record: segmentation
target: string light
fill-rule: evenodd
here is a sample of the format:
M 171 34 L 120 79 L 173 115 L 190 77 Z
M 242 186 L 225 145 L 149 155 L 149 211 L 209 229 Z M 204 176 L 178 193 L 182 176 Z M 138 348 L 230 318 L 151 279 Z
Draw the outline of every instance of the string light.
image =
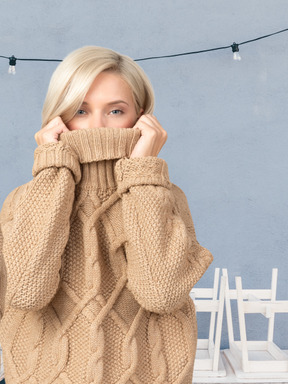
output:
M 16 60 L 17 60 L 13 54 L 9 59 L 9 66 L 8 73 L 11 74 L 15 75 L 16 71 L 16 67 L 15 69 L 16 64 Z
M 241 57 L 239 53 L 239 46 L 242 45 L 257 41 L 261 39 L 268 38 L 268 37 L 288 31 L 288 28 L 266 35 L 262 36 L 249 40 L 239 43 L 233 42 L 233 45 L 224 46 L 213 48 L 201 50 L 174 54 L 158 56 L 154 56 L 135 59 L 133 61 L 142 61 L 155 59 L 170 58 L 182 56 L 187 55 L 197 54 L 214 51 L 226 49 L 232 49 L 233 55 L 233 59 L 237 61 L 241 61 Z M 16 64 L 16 61 L 31 61 L 60 62 L 64 60 L 58 59 L 41 59 L 17 58 L 13 55 L 10 57 L 0 55 L 0 58 L 9 59 L 9 67 L 8 74 L 15 74 L 16 72 L 15 68 Z
M 232 47 L 233 57 L 234 60 L 237 61 L 241 61 L 241 57 L 239 53 L 239 44 L 238 44 L 234 42 L 231 47 Z

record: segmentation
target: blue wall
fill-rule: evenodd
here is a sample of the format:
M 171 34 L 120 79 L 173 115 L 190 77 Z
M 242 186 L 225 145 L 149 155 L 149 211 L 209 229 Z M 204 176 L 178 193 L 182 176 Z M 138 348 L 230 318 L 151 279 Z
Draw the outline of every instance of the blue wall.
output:
M 169 163 L 170 179 L 185 191 L 190 205 L 199 242 L 212 251 L 215 261 L 197 286 L 212 286 L 214 267 L 228 267 L 231 287 L 237 274 L 242 276 L 244 288 L 269 288 L 272 267 L 279 267 L 278 299 L 288 299 L 288 202 L 287 166 L 288 162 L 287 92 L 288 86 L 288 32 L 240 47 L 241 62 L 233 62 L 231 49 L 189 56 L 140 62 L 156 89 L 156 115 L 168 132 L 168 140 L 160 155 Z M 84 45 L 98 45 L 108 47 L 135 58 L 191 51 L 221 46 L 243 41 L 288 27 L 287 17 L 288 5 L 287 0 L 217 0 L 198 1 L 194 0 L 159 0 L 155 1 L 125 0 L 120 1 L 66 0 L 33 1 L 0 0 L 0 55 L 28 58 L 63 58 L 71 51 Z M 0 59 L 0 112 L 1 116 L 0 169 L 0 206 L 13 188 L 30 180 L 35 147 L 34 135 L 40 128 L 42 107 L 50 77 L 57 63 L 18 62 L 16 76 L 7 75 L 8 61 Z M 284 315 L 277 318 L 275 340 L 281 348 L 288 348 L 288 320 Z M 248 328 L 253 339 L 265 339 L 267 322 L 254 316 Z M 199 322 L 199 337 L 204 336 L 207 319 Z M 227 347 L 227 335 L 224 327 L 222 347 Z

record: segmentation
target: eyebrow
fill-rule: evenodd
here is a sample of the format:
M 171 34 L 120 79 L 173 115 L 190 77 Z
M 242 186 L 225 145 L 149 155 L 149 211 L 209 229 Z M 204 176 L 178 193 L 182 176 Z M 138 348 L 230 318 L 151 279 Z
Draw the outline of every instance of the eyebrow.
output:
M 123 103 L 129 106 L 129 105 L 126 101 L 122 100 L 117 100 L 107 103 L 107 105 L 113 105 Z M 84 101 L 82 104 L 83 105 L 88 105 L 88 103 Z

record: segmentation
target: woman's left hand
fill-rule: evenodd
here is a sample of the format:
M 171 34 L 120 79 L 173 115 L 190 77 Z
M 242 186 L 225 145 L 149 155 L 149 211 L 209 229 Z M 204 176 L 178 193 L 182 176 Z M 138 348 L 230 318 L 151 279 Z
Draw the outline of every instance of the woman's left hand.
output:
M 142 115 L 136 123 L 133 129 L 140 129 L 141 135 L 132 152 L 130 158 L 142 157 L 151 156 L 157 156 L 165 143 L 167 139 L 167 133 L 161 125 L 155 116 L 148 114 Z

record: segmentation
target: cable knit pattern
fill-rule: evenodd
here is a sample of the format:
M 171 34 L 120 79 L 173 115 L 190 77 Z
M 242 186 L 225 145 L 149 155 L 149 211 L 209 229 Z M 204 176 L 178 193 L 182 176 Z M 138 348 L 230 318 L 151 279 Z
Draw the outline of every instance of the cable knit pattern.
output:
M 197 327 L 194 305 L 188 294 L 212 261 L 212 254 L 197 243 L 194 227 L 185 195 L 181 190 L 170 182 L 166 161 L 155 157 L 129 159 L 130 155 L 140 136 L 140 131 L 130 128 L 101 128 L 73 131 L 61 134 L 59 142 L 39 146 L 34 152 L 33 178 L 30 182 L 15 189 L 5 200 L 0 217 L 0 341 L 3 351 L 6 384 L 191 384 L 197 337 Z

